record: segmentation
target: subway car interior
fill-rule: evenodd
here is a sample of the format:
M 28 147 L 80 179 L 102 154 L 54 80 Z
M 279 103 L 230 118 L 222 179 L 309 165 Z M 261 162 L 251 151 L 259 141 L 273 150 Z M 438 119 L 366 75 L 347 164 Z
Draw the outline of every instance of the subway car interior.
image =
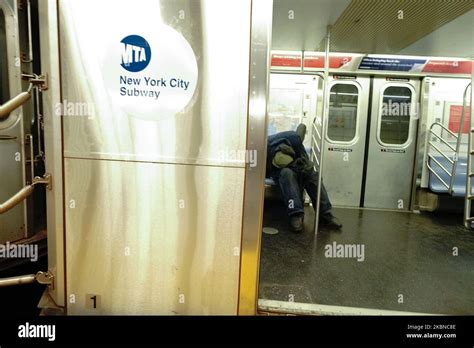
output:
M 0 0 L 0 305 L 3 314 L 52 315 L 268 315 L 272 314 L 321 315 L 474 315 L 474 164 L 473 114 L 474 2 L 470 0 L 137 0 L 131 8 L 128 0 Z

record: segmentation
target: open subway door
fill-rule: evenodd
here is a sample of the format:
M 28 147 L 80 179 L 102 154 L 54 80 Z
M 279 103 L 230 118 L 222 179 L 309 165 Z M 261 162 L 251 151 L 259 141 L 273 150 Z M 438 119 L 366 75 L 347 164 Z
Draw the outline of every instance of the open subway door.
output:
M 264 131 L 267 67 L 270 26 L 258 28 L 257 22 L 271 23 L 271 1 L 260 12 L 262 1 L 138 1 L 131 6 L 129 1 L 60 1 L 43 5 L 43 13 L 48 13 L 49 25 L 54 27 L 54 12 L 57 11 L 59 43 L 52 34 L 43 41 L 53 49 L 58 46 L 61 70 L 58 79 L 61 95 L 49 95 L 49 113 L 59 104 L 62 122 L 59 129 L 57 122 L 49 125 L 56 138 L 63 134 L 64 200 L 61 207 L 56 204 L 51 208 L 59 215 L 49 217 L 57 222 L 54 246 L 55 254 L 50 256 L 50 263 L 65 264 L 65 275 L 57 274 L 57 285 L 65 284 L 64 301 L 68 314 L 238 314 L 240 295 L 248 305 L 248 313 L 255 312 L 262 207 L 252 208 L 244 204 L 244 189 L 251 204 L 260 204 L 253 194 L 262 199 L 265 160 Z M 257 166 L 251 169 L 246 161 L 248 150 L 259 151 Z M 64 209 L 64 236 L 59 220 Z M 53 57 L 48 63 L 51 70 L 57 69 Z M 239 287 L 246 286 L 246 296 L 239 292 Z M 251 124 L 256 118 L 261 123 L 258 128 Z M 56 247 L 63 242 L 65 255 Z

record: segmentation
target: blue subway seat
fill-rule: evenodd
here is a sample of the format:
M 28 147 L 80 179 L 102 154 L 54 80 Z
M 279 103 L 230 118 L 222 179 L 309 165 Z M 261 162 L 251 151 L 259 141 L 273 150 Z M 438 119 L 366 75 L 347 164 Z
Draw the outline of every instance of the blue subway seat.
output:
M 268 186 L 275 186 L 277 185 L 275 181 L 271 178 L 265 178 L 265 185 Z
M 453 196 L 458 197 L 464 197 L 466 192 L 466 177 L 467 161 L 467 157 L 460 157 L 457 162 L 453 187 Z M 429 182 L 429 187 L 432 192 L 439 193 L 448 193 L 448 190 L 436 176 L 430 171 Z M 431 167 L 446 183 L 450 184 L 450 178 L 444 170 L 434 161 L 430 158 L 429 163 Z M 442 156 L 432 156 L 445 167 L 448 171 L 452 169 L 452 164 Z

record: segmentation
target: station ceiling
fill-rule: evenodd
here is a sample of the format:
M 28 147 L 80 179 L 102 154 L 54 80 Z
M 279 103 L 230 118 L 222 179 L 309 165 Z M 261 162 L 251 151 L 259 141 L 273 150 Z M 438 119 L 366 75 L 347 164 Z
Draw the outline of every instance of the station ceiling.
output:
M 474 57 L 474 0 L 274 0 L 272 49 L 323 51 L 327 25 L 331 25 L 331 51 L 386 54 L 397 54 L 408 50 L 410 54 Z M 443 44 L 435 42 L 441 40 L 449 41 L 443 50 Z

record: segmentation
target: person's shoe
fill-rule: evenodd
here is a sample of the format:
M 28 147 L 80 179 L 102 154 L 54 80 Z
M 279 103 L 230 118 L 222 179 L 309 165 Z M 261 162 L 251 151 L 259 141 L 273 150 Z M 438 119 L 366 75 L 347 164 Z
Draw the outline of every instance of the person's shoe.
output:
M 342 227 L 342 225 L 336 217 L 332 215 L 332 213 L 328 212 L 330 213 L 322 214 L 320 217 L 320 224 L 325 227 L 332 229 L 341 229 Z
M 303 231 L 304 227 L 303 222 L 304 215 L 300 214 L 296 214 L 291 216 L 290 217 L 290 226 L 293 232 L 299 233 L 299 232 Z

